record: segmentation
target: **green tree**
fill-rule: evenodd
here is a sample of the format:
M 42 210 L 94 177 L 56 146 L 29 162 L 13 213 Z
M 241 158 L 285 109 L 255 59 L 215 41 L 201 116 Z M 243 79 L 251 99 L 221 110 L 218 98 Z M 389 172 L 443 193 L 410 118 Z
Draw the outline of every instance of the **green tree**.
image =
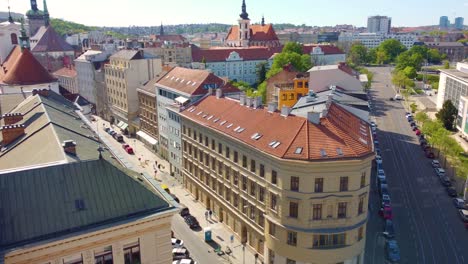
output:
M 456 118 L 458 110 L 457 109 L 453 104 L 451 100 L 446 100 L 448 101 L 445 101 L 441 110 L 437 113 L 436 114 L 437 119 L 441 121 L 444 127 L 448 130 L 453 130 L 454 126 L 454 122 Z
M 240 90 L 245 92 L 246 91 L 250 89 L 252 89 L 252 87 L 247 82 L 243 81 L 231 81 L 231 84 L 236 87 Z
M 376 51 L 375 56 L 376 56 L 375 61 L 378 64 L 384 64 L 390 61 L 390 57 L 386 51 L 380 49 Z
M 428 121 L 430 120 L 429 117 L 426 112 L 420 112 L 422 111 L 418 112 L 415 116 L 415 120 L 420 123 L 423 124 Z
M 393 63 L 398 55 L 406 50 L 406 47 L 399 41 L 395 39 L 389 39 L 384 41 L 377 47 L 377 51 L 381 51 L 385 53 L 388 57 L 388 61 Z
M 416 112 L 418 107 L 416 103 L 415 104 L 414 102 L 410 104 L 411 112 L 414 113 Z
M 450 69 L 450 64 L 448 60 L 444 61 L 444 69 Z
M 287 42 L 284 46 L 282 50 L 282 53 L 292 52 L 295 53 L 302 55 L 303 54 L 302 45 L 300 43 L 294 42 Z
M 408 66 L 403 69 L 403 74 L 404 72 L 405 76 L 411 79 L 412 79 L 416 78 L 417 74 L 417 72 L 415 68 L 411 66 Z
M 351 64 L 358 66 L 368 62 L 368 53 L 367 48 L 363 45 L 359 43 L 354 43 L 351 47 L 348 56 L 348 62 Z
M 427 52 L 428 61 L 431 63 L 433 63 L 437 64 L 441 62 L 442 58 L 442 56 L 437 49 L 429 49 Z
M 266 62 L 262 62 L 258 64 L 257 64 L 256 68 L 257 80 L 258 78 L 257 84 L 259 84 L 265 81 L 266 80 L 266 76 L 268 69 L 268 63 Z

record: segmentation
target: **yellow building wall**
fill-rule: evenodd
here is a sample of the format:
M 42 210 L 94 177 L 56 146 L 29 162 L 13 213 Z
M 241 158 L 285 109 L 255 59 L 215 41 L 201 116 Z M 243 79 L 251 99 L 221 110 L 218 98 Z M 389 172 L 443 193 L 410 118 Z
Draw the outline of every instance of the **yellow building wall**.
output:
M 292 89 L 286 89 L 284 90 L 280 89 L 278 93 L 278 106 L 280 110 L 283 106 L 292 107 L 296 104 L 301 97 L 306 95 L 309 91 L 308 86 L 308 82 L 309 81 L 300 79 L 298 80 L 294 80 L 294 88 Z

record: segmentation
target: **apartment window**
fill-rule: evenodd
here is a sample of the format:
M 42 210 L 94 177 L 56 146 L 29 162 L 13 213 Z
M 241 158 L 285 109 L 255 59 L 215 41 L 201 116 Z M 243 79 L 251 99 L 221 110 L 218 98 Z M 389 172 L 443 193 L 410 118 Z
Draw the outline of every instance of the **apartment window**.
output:
M 199 160 L 202 164 L 204 161 L 203 156 L 204 158 L 202 150 L 200 148 L 199 153 Z
M 94 251 L 95 259 L 95 264 L 113 264 L 112 246 L 107 246 L 109 247 L 106 247 L 101 250 L 96 250 Z
M 236 186 L 238 186 L 239 174 L 238 172 L 234 170 L 233 173 L 233 184 Z
M 187 143 L 185 140 L 183 143 L 184 152 L 187 152 L 188 146 L 187 148 Z
M 215 193 L 216 192 L 217 182 L 218 181 L 214 178 L 211 178 L 212 184 L 212 189 Z
M 260 164 L 259 172 L 259 176 L 263 178 L 265 175 L 265 169 L 263 164 Z
M 256 164 L 255 160 L 252 159 L 251 162 L 250 167 L 250 171 L 254 173 L 256 172 Z
M 360 186 L 361 188 L 365 187 L 366 181 L 366 172 L 362 172 L 361 177 Z
M 225 197 L 226 201 L 230 202 L 231 198 L 231 190 L 228 188 L 226 188 L 226 192 Z
M 320 193 L 323 192 L 323 178 L 316 178 L 315 180 L 315 184 L 314 189 L 316 193 Z
M 287 244 L 292 246 L 296 246 L 297 244 L 297 232 L 292 231 L 288 231 L 287 234 Z
M 186 134 L 187 130 L 186 132 L 186 127 L 187 126 L 183 125 L 183 134 Z
M 275 252 L 270 249 L 268 249 L 269 254 L 267 255 L 269 255 L 268 264 L 274 264 L 275 256 Z
M 263 203 L 264 203 L 265 188 L 260 186 L 259 187 L 259 193 L 258 200 Z
M 288 258 L 286 260 L 286 264 L 296 264 L 296 261 L 294 260 L 292 260 Z
M 215 141 L 213 138 L 211 141 L 211 149 L 214 150 L 215 150 Z
M 269 221 L 268 222 L 268 230 L 270 235 L 275 236 L 276 234 L 276 225 L 273 223 Z
M 218 174 L 221 175 L 222 175 L 223 169 L 223 163 L 219 161 L 218 162 Z
M 262 211 L 259 211 L 258 221 L 259 227 L 260 225 L 263 229 L 264 228 L 265 220 L 265 219 L 264 215 Z
M 196 142 L 197 139 L 197 135 L 196 131 L 194 131 L 193 138 Z
M 321 220 L 322 218 L 322 204 L 313 204 L 313 220 Z
M 250 195 L 255 197 L 256 195 L 256 183 L 253 181 L 249 182 L 251 183 L 250 190 Z
M 362 225 L 358 230 L 358 241 L 362 240 L 363 238 L 363 234 L 364 228 Z
M 242 167 L 247 168 L 247 157 L 244 155 L 243 154 L 242 161 Z
M 198 142 L 201 143 L 202 143 L 203 139 L 201 131 L 199 134 Z
M 277 198 L 276 194 L 272 193 L 270 193 L 270 208 L 276 211 L 277 211 Z
M 218 143 L 218 153 L 221 154 L 222 154 L 222 144 L 220 143 Z
M 242 199 L 242 212 L 243 214 L 247 214 L 247 206 L 248 208 L 247 204 L 247 201 L 244 199 Z
M 189 148 L 189 155 L 192 155 L 192 146 L 190 143 Z
M 136 242 L 128 245 L 124 245 L 124 258 L 125 264 L 134 264 L 141 263 L 140 249 L 139 245 L 139 241 Z
M 247 177 L 243 175 L 242 176 L 242 188 L 240 188 L 244 191 L 247 191 Z
M 299 191 L 299 177 L 293 176 L 292 176 L 290 180 L 290 187 L 291 191 Z
M 228 147 L 226 147 L 225 156 L 226 158 L 230 159 L 230 148 Z
M 347 204 L 346 202 L 339 202 L 338 205 L 338 218 L 346 218 Z
M 226 180 L 228 180 L 229 182 L 230 178 L 230 172 L 231 170 L 229 166 L 228 165 L 224 165 L 225 169 L 225 176 Z
M 256 216 L 256 209 L 254 205 L 250 205 L 250 219 L 254 220 Z
M 296 218 L 298 218 L 298 203 L 296 202 L 290 202 L 289 205 L 289 217 Z
M 216 159 L 213 157 L 211 157 L 211 169 L 214 170 L 216 169 Z
M 223 186 L 225 185 L 219 184 L 218 185 L 218 193 L 222 198 L 223 196 L 224 187 Z
M 361 196 L 359 199 L 358 211 L 358 215 L 362 214 L 363 213 L 363 209 L 364 205 L 365 196 Z
M 65 257 L 63 261 L 63 264 L 83 264 L 83 259 L 82 254 L 77 254 L 77 255 Z
M 205 153 L 205 165 L 208 166 L 209 166 L 209 154 L 207 153 Z
M 195 146 L 194 149 L 194 159 L 198 159 L 198 150 Z
M 346 234 L 344 233 L 340 233 L 336 234 L 318 235 L 313 235 L 313 247 L 316 248 L 322 248 L 347 245 L 346 244 Z
M 348 177 L 346 176 L 342 177 L 340 177 L 340 192 L 348 191 Z
M 238 160 L 238 152 L 236 151 L 234 151 L 234 162 L 236 162 L 237 164 Z
M 276 185 L 277 183 L 277 172 L 274 170 L 272 170 L 271 180 L 272 184 Z
M 209 137 L 205 136 L 204 144 L 207 148 L 209 144 L 208 138 Z

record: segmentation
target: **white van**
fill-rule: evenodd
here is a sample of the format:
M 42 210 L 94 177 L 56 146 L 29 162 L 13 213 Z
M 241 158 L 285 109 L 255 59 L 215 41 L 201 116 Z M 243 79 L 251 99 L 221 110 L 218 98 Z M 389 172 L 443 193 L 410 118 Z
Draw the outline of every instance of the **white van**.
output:
M 396 94 L 394 98 L 396 100 L 403 100 L 403 98 L 400 94 Z

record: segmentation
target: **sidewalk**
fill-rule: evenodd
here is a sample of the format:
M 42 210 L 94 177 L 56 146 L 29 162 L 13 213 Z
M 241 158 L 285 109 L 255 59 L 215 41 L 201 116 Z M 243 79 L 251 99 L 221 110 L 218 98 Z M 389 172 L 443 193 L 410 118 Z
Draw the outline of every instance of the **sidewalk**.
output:
M 222 223 L 218 221 L 217 217 L 214 213 L 212 219 L 205 219 L 205 213 L 206 209 L 204 205 L 198 201 L 183 187 L 182 183 L 177 181 L 174 177 L 169 175 L 169 163 L 161 158 L 146 147 L 144 143 L 134 138 L 129 138 L 124 135 L 124 141 L 134 149 L 135 155 L 130 155 L 125 152 L 120 143 L 113 139 L 109 134 L 104 131 L 104 127 L 111 127 L 116 131 L 121 131 L 115 126 L 110 126 L 108 122 L 95 115 L 96 120 L 92 124 L 97 126 L 99 132 L 99 136 L 108 139 L 109 144 L 121 153 L 118 153 L 134 165 L 134 170 L 138 172 L 146 172 L 154 177 L 159 182 L 168 186 L 170 190 L 180 201 L 180 203 L 189 208 L 191 214 L 197 218 L 202 229 L 208 226 L 212 228 L 212 235 L 213 241 L 220 245 L 222 250 L 225 251 L 227 245 L 232 251 L 231 255 L 223 255 L 224 263 L 233 263 L 237 264 L 250 263 L 255 263 L 254 253 L 250 248 L 246 247 L 245 252 L 245 263 L 243 259 L 244 256 L 240 240 L 235 236 L 233 231 Z M 155 175 L 154 170 L 155 161 L 163 166 Z M 200 242 L 204 243 L 204 232 L 193 232 L 200 238 Z M 216 254 L 211 246 L 206 244 L 209 253 Z M 231 243 L 231 236 L 235 237 Z

